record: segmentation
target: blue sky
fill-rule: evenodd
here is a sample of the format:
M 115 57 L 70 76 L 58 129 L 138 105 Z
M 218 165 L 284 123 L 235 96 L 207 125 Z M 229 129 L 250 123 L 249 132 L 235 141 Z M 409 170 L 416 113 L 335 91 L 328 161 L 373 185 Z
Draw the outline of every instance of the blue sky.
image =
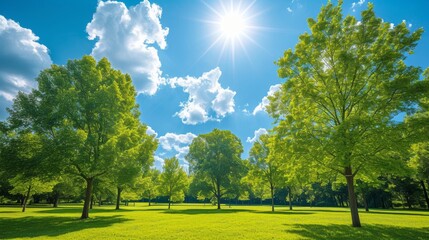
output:
M 1 0 L 0 5 L 0 121 L 7 118 L 6 107 L 10 106 L 12 99 L 18 91 L 26 91 L 36 86 L 34 79 L 40 70 L 52 64 L 65 64 L 68 59 L 77 59 L 89 53 L 98 59 L 104 56 L 108 57 L 114 67 L 130 74 L 139 92 L 137 99 L 142 114 L 140 120 L 149 125 L 160 141 L 155 164 L 161 166 L 162 158 L 176 155 L 182 160 L 187 151 L 187 146 L 196 135 L 209 132 L 214 128 L 229 129 L 240 138 L 244 147 L 243 158 L 247 156 L 255 136 L 272 127 L 273 120 L 264 112 L 264 98 L 270 92 L 274 92 L 283 80 L 278 78 L 274 63 L 286 49 L 294 47 L 300 34 L 308 30 L 306 18 L 316 17 L 325 0 L 245 0 L 239 1 L 165 0 L 109 2 L 82 0 L 42 0 L 38 1 L 12 0 Z M 411 31 L 420 28 L 429 29 L 429 19 L 427 15 L 429 1 L 422 0 L 406 1 L 394 0 L 388 1 L 374 0 L 375 13 L 385 21 L 398 24 L 405 20 Z M 429 35 L 425 32 L 414 54 L 407 59 L 407 63 L 425 68 L 429 65 L 425 55 L 429 52 Z M 359 18 L 359 12 L 366 8 L 368 0 L 344 1 L 343 8 L 344 14 L 350 14 Z

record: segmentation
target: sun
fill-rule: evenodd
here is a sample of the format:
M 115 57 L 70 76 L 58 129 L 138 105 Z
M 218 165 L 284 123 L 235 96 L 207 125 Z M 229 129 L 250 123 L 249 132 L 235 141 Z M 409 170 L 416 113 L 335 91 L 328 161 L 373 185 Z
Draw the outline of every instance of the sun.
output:
M 221 17 L 219 23 L 219 29 L 224 38 L 233 39 L 243 37 L 241 36 L 247 33 L 245 32 L 247 27 L 244 16 L 243 17 L 240 13 L 234 12 L 230 12 Z
M 233 0 L 223 0 L 225 1 L 220 1 L 218 6 L 213 6 L 203 1 L 203 2 L 210 10 L 212 12 L 211 19 L 203 21 L 210 24 L 209 33 L 210 37 L 213 39 L 211 44 L 203 54 L 202 57 L 215 47 L 220 47 L 219 60 L 223 57 L 225 52 L 229 51 L 233 65 L 238 48 L 247 55 L 246 46 L 249 42 L 256 43 L 253 38 L 254 34 L 258 27 L 254 25 L 254 19 L 261 13 L 254 13 L 252 8 L 255 2 L 255 0 L 251 2 L 247 1 L 245 2 L 249 4 L 245 4 L 241 1 Z

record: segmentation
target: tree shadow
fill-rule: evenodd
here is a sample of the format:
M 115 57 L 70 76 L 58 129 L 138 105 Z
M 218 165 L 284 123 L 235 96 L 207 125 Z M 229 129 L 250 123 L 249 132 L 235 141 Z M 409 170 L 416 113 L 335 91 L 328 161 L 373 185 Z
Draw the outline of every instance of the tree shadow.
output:
M 71 232 L 92 228 L 102 228 L 110 226 L 117 223 L 122 223 L 130 220 L 117 215 L 113 216 L 103 216 L 82 220 L 72 217 L 33 217 L 31 216 L 19 218 L 0 218 L 0 239 L 5 239 L 26 238 L 46 236 L 55 237 Z
M 297 211 L 291 210 L 293 211 L 282 211 L 278 210 L 280 211 L 273 211 L 275 212 L 269 211 L 255 211 L 255 213 L 262 214 L 272 214 L 289 215 L 293 215 L 297 214 L 302 215 L 314 214 L 314 212 Z
M 163 213 L 170 214 L 184 214 L 189 215 L 208 214 L 228 214 L 240 212 L 255 212 L 254 210 L 238 209 L 231 209 L 227 208 L 229 209 L 176 209 L 164 210 Z M 157 210 L 160 211 L 160 209 Z
M 405 215 L 416 216 L 420 216 L 429 217 L 429 212 L 418 212 L 420 211 L 412 212 L 408 212 L 410 211 L 405 212 L 401 212 L 401 210 L 393 210 L 394 212 L 385 211 L 375 210 L 371 210 L 367 212 L 363 212 L 361 213 L 370 214 L 379 214 L 396 215 Z
M 292 230 L 286 230 L 286 232 L 300 235 L 302 238 L 309 239 L 380 239 L 428 239 L 429 233 L 429 227 L 421 228 L 414 228 L 391 226 L 376 224 L 364 224 L 361 228 L 357 228 L 347 225 L 332 224 L 328 225 L 308 224 L 294 224 L 290 225 L 286 224 L 284 225 L 291 226 Z
M 56 214 L 59 213 L 77 213 L 77 214 L 82 212 L 82 207 L 57 207 L 59 208 L 54 208 L 39 210 L 35 212 L 42 213 Z M 93 213 L 104 213 L 108 212 L 115 213 L 123 212 L 138 211 L 142 211 L 139 209 L 123 209 L 115 210 L 113 206 L 112 208 L 96 208 L 90 209 L 90 214 Z

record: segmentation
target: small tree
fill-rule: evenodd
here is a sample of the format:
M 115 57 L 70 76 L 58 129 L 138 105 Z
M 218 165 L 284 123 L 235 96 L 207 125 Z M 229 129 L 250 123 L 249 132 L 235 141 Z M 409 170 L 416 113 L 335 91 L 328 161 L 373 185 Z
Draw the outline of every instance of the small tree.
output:
M 185 191 L 188 185 L 188 181 L 186 173 L 184 169 L 180 166 L 177 158 L 175 157 L 169 159 L 165 159 L 163 169 L 163 171 L 160 176 L 160 191 L 162 195 L 168 196 L 168 209 L 170 209 L 171 201 L 179 201 L 183 200 Z
M 160 180 L 160 171 L 154 168 L 148 170 L 142 180 L 142 184 L 141 185 L 143 189 L 143 197 L 148 199 L 148 205 L 151 206 L 151 200 L 157 196 L 158 196 L 159 192 L 158 190 L 159 186 L 158 187 Z

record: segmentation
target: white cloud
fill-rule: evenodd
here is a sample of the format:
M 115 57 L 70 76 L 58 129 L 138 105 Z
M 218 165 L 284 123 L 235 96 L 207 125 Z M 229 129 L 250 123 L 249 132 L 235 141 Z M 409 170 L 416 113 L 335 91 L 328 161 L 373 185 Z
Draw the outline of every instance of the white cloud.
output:
M 198 136 L 191 133 L 181 134 L 170 133 L 166 133 L 165 135 L 158 138 L 160 143 L 161 149 L 158 149 L 159 154 L 158 155 L 167 157 L 168 156 L 174 156 L 178 159 L 180 164 L 184 169 L 188 169 L 189 163 L 184 159 L 186 155 L 189 151 L 189 146 L 192 142 L 193 139 Z M 155 161 L 161 162 L 155 164 L 158 169 L 161 169 L 164 161 L 161 157 L 156 156 Z M 162 163 L 161 160 L 162 159 Z
M 391 31 L 393 29 L 395 25 L 392 23 L 390 23 L 389 28 Z
M 228 114 L 234 112 L 235 103 L 234 102 L 234 97 L 236 93 L 228 88 L 224 88 L 220 85 L 219 80 L 222 73 L 218 67 L 210 71 L 204 73 L 199 78 L 188 76 L 184 78 L 177 78 L 177 77 L 168 79 L 168 82 L 173 89 L 177 86 L 182 87 L 184 92 L 189 94 L 187 102 L 181 103 L 179 106 L 183 108 L 175 114 L 179 116 L 184 124 L 189 124 L 194 125 L 199 123 L 203 123 L 209 120 L 219 120 Z
M 90 40 L 97 40 L 96 44 L 92 51 L 92 55 L 98 59 L 107 56 L 113 67 L 117 68 L 126 73 L 130 74 L 138 93 L 143 93 L 151 95 L 155 94 L 159 86 L 166 83 L 162 77 L 161 64 L 155 44 L 161 49 L 165 49 L 167 45 L 166 38 L 169 32 L 169 28 L 163 28 L 160 22 L 162 10 L 157 4 L 152 4 L 147 0 L 145 0 L 134 6 L 127 8 L 124 3 L 115 1 L 99 1 L 96 11 L 91 22 L 86 26 L 86 30 L 89 35 Z
M 287 10 L 290 14 L 291 13 L 294 11 L 289 7 L 288 6 Z
M 246 141 L 250 143 L 253 143 L 258 140 L 260 136 L 268 133 L 268 131 L 264 128 L 259 128 L 259 129 L 254 131 L 254 135 L 253 138 L 248 137 Z
M 149 126 L 147 126 L 146 134 L 150 135 L 154 135 L 156 138 L 157 136 L 158 135 L 156 131 Z
M 0 15 L 0 47 L 1 45 L 0 55 L 0 119 L 6 118 L 7 114 L 5 109 L 10 106 L 16 94 L 20 91 L 28 92 L 32 88 L 37 86 L 35 79 L 41 70 L 50 66 L 52 62 L 48 52 L 48 48 L 44 45 L 38 42 L 39 38 L 29 29 L 21 27 L 18 23 L 10 19 L 6 19 L 4 16 Z
M 362 6 L 365 2 L 365 0 L 359 0 L 358 2 L 354 2 L 352 3 L 352 7 L 351 7 L 353 12 L 355 12 L 357 7 L 358 7 Z
M 270 86 L 270 88 L 267 94 L 267 96 L 264 96 L 261 101 L 262 102 L 258 104 L 253 111 L 253 115 L 255 115 L 259 112 L 266 111 L 266 107 L 269 105 L 269 101 L 268 97 L 274 95 L 274 93 L 278 91 L 280 89 L 281 85 L 282 84 L 278 84 Z

